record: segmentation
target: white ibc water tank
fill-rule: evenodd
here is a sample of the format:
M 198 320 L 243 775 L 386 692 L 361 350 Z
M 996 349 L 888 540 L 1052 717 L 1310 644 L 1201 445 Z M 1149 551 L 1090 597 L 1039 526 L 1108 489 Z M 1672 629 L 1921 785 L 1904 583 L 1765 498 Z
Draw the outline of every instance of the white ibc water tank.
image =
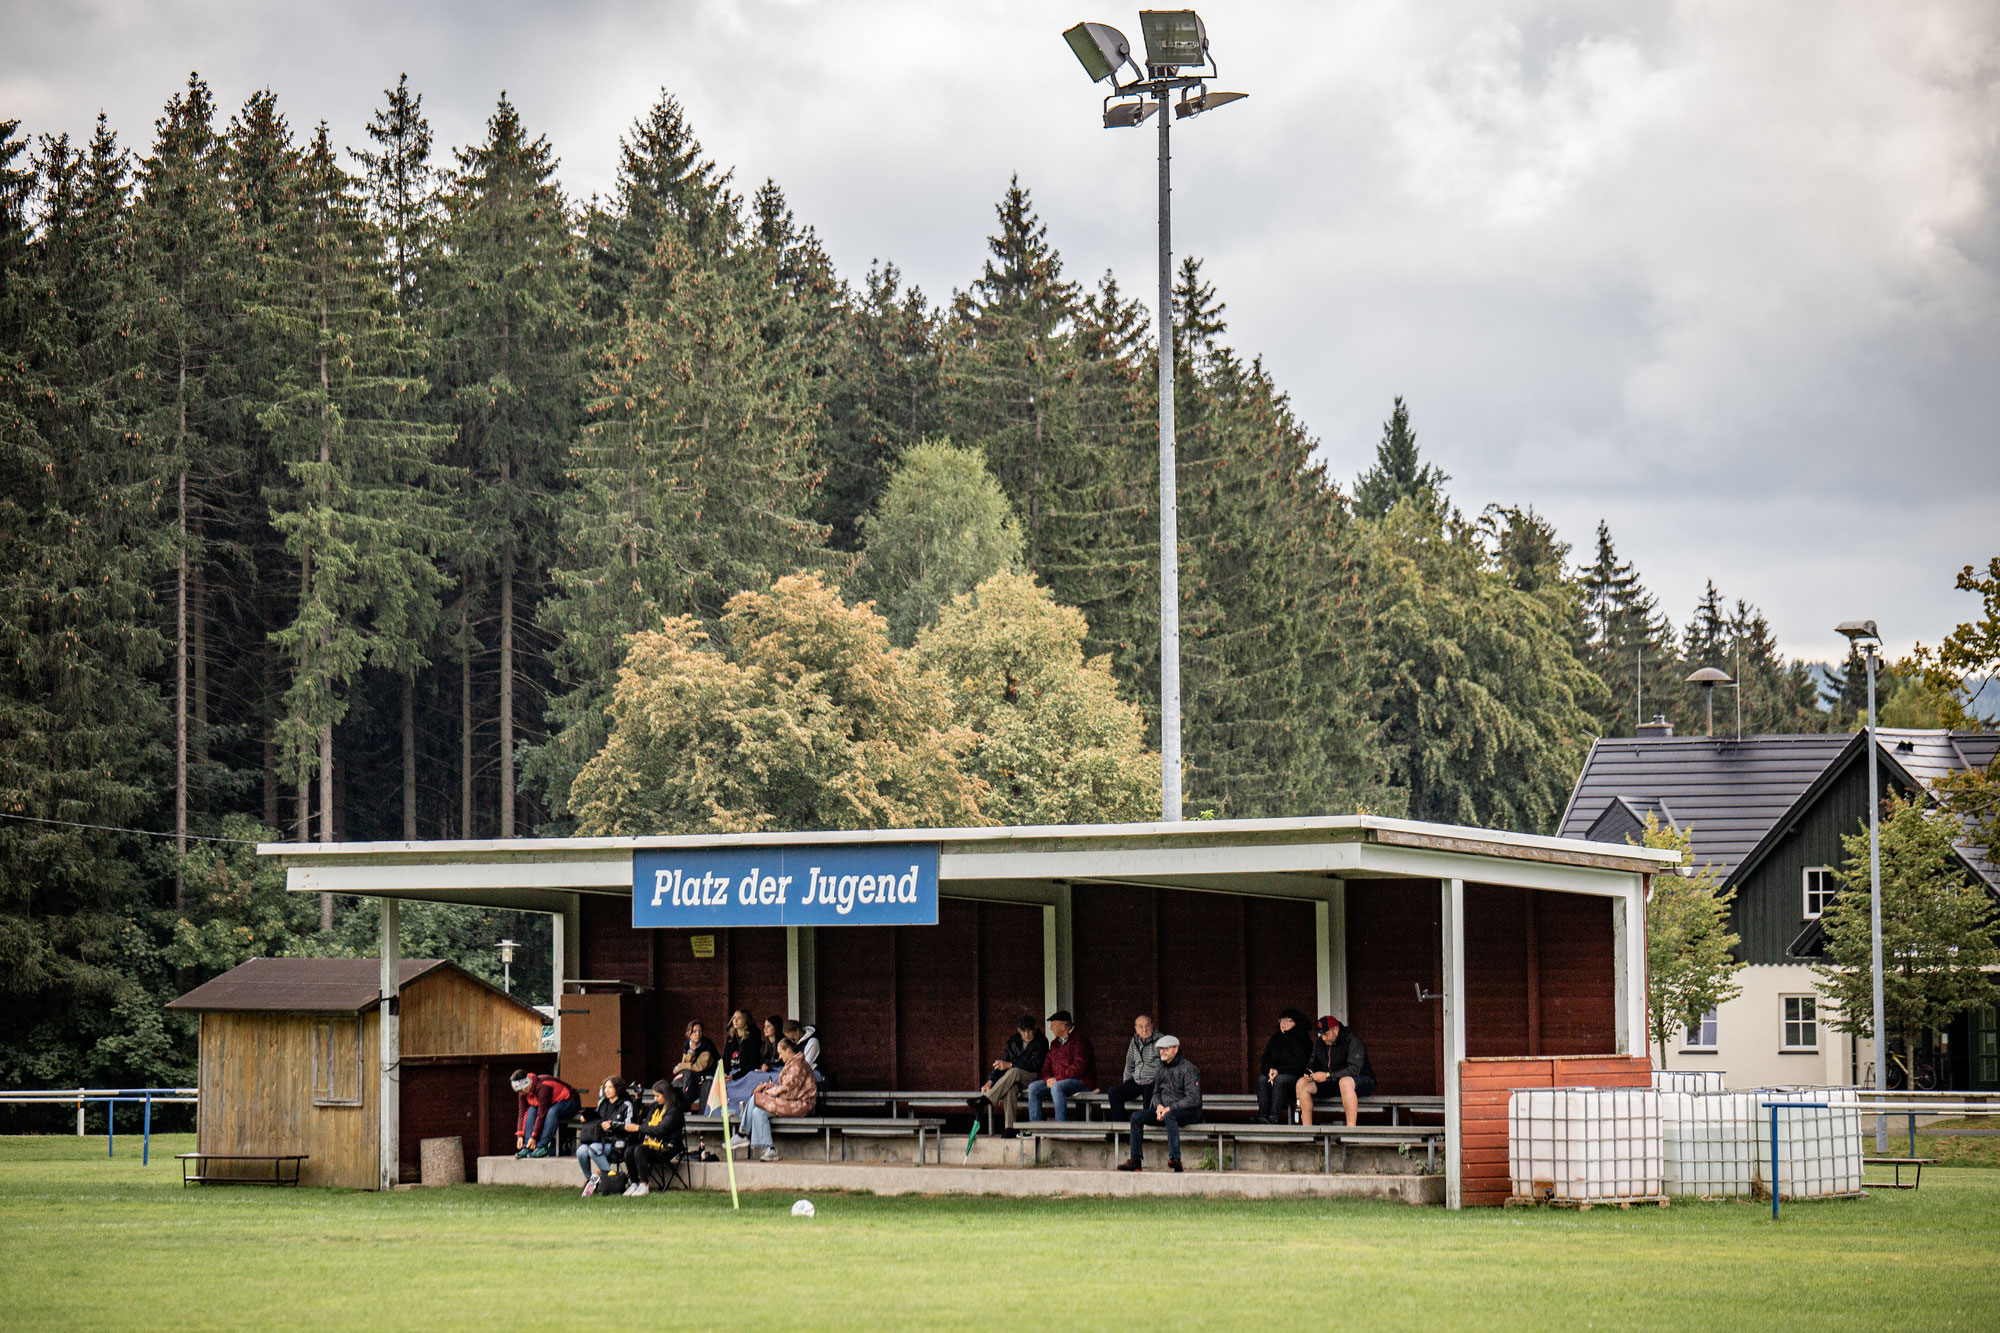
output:
M 1612 1201 L 1658 1197 L 1662 1192 L 1661 1095 L 1649 1088 L 1518 1089 L 1509 1097 L 1509 1145 L 1511 1185 L 1515 1196 L 1576 1201 Z
M 1864 1148 L 1860 1099 L 1852 1089 L 1789 1089 L 1768 1091 L 1759 1096 L 1759 1147 L 1757 1176 L 1761 1181 L 1770 1175 L 1772 1159 L 1771 1102 L 1825 1102 L 1825 1108 L 1777 1105 L 1776 1160 L 1778 1194 L 1783 1198 L 1806 1199 L 1859 1194 L 1861 1187 Z
M 1675 1197 L 1718 1198 L 1751 1195 L 1756 1172 L 1759 1096 L 1748 1093 L 1703 1093 L 1673 1092 L 1661 1094 L 1664 1191 Z
M 1724 1091 L 1726 1084 L 1724 1071 L 1694 1070 L 1657 1070 L 1652 1071 L 1652 1086 L 1656 1091 L 1683 1093 L 1703 1093 Z

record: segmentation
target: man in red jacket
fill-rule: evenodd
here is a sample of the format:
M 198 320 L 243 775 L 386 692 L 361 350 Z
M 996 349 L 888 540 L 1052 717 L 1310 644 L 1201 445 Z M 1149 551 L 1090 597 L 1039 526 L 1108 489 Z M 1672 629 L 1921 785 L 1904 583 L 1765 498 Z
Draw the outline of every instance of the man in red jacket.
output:
M 515 1070 L 510 1083 L 517 1093 L 519 1116 L 517 1127 L 517 1157 L 548 1157 L 559 1126 L 576 1112 L 578 1105 L 574 1090 L 555 1077 Z
M 1041 1078 L 1031 1083 L 1028 1089 L 1029 1119 L 1034 1122 L 1043 1119 L 1043 1101 L 1052 1095 L 1056 1120 L 1067 1120 L 1067 1097 L 1094 1087 L 1095 1078 L 1094 1057 L 1089 1039 L 1075 1032 L 1071 1014 L 1066 1010 L 1057 1010 L 1047 1021 L 1052 1044 L 1041 1065 Z

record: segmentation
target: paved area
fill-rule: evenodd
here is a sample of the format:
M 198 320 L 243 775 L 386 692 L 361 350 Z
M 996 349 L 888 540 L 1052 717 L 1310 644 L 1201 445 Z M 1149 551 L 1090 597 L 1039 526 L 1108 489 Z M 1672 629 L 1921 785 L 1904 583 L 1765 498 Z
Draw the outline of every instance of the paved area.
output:
M 773 1163 L 739 1162 L 735 1170 L 739 1189 L 797 1192 L 852 1190 L 883 1194 L 1042 1196 L 1193 1196 L 1275 1198 L 1364 1198 L 1441 1205 L 1444 1191 L 1443 1176 L 1322 1174 L 1297 1172 L 1197 1171 L 1175 1174 L 1162 1169 L 1134 1173 L 1068 1168 L 997 1170 L 993 1168 L 882 1163 L 827 1163 L 804 1158 Z M 573 1159 L 520 1160 L 509 1157 L 481 1157 L 478 1163 L 478 1183 L 581 1189 L 582 1177 Z M 707 1191 L 729 1188 L 724 1163 L 692 1163 L 693 1186 Z

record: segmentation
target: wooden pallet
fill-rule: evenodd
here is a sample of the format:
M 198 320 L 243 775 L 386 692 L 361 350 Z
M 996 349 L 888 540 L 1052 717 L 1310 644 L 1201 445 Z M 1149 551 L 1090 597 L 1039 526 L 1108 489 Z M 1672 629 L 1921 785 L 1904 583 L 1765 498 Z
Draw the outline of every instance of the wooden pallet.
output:
M 1510 1195 L 1505 1201 L 1505 1207 L 1537 1207 L 1589 1211 L 1596 1207 L 1615 1207 L 1629 1211 L 1633 1205 L 1656 1205 L 1663 1208 L 1670 1206 L 1669 1196 L 1641 1196 L 1625 1199 L 1569 1199 L 1549 1197 L 1541 1198 Z

